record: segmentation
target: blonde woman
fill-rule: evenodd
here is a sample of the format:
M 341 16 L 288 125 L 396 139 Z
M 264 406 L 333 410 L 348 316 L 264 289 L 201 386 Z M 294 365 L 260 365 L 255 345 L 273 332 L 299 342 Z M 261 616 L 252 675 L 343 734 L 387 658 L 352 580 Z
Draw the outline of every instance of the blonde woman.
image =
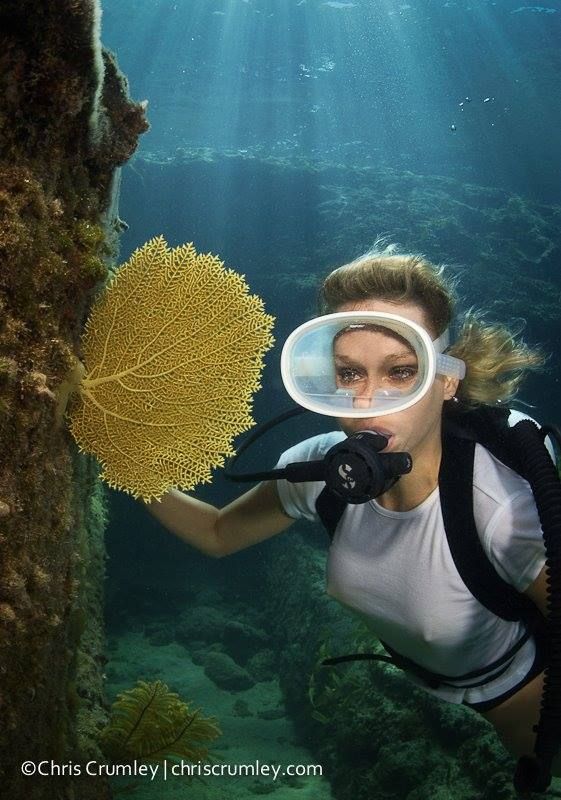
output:
M 442 270 L 420 256 L 400 253 L 380 241 L 369 253 L 329 273 L 321 288 L 322 315 L 293 333 L 283 353 L 283 378 L 289 392 L 305 407 L 334 417 L 342 430 L 303 441 L 283 454 L 278 464 L 318 461 L 337 443 L 362 430 L 383 436 L 383 454 L 409 453 L 411 471 L 387 481 L 379 495 L 365 502 L 351 501 L 338 521 L 327 559 L 327 592 L 365 617 L 378 637 L 404 663 L 412 680 L 442 699 L 471 706 L 491 722 L 512 755 L 532 754 L 542 692 L 544 659 L 540 642 L 526 632 L 523 622 L 500 619 L 480 603 L 467 588 L 454 563 L 444 527 L 439 490 L 439 477 L 443 452 L 442 428 L 447 406 L 456 410 L 509 404 L 526 372 L 544 359 L 500 326 L 489 325 L 470 312 L 453 343 L 446 341 L 454 310 L 453 289 Z M 529 599 L 538 616 L 546 614 L 545 550 L 533 495 L 526 481 L 477 443 L 473 462 L 473 516 L 485 554 L 501 578 Z M 297 483 L 269 479 L 220 510 L 174 489 L 149 510 L 174 533 L 209 556 L 222 557 L 264 540 L 288 528 L 297 519 L 319 520 L 318 500 L 326 484 L 316 480 Z M 339 471 L 350 487 L 354 483 L 342 464 Z M 559 758 L 553 772 L 561 775 Z M 424 680 L 423 672 L 440 680 Z

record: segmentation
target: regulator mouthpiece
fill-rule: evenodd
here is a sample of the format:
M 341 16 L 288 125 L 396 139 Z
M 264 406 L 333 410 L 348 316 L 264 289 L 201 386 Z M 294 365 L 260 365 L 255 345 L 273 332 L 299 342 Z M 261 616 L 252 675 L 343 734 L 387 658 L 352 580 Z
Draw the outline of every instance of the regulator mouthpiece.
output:
M 329 450 L 325 457 L 325 481 L 328 487 L 351 504 L 364 503 L 382 494 L 394 485 L 400 476 L 412 470 L 412 460 L 410 454 L 404 452 L 394 453 L 380 453 L 387 445 L 388 439 L 381 434 L 371 431 L 362 431 L 352 435 Z

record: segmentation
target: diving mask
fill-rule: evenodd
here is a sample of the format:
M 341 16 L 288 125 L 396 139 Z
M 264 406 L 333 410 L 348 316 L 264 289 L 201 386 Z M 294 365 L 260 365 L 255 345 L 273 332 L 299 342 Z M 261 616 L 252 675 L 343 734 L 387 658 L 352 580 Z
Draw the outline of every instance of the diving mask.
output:
M 462 379 L 465 375 L 465 365 L 462 360 L 442 354 L 450 342 L 447 329 L 435 342 L 422 326 L 404 317 L 389 313 L 365 311 L 361 312 L 339 312 L 319 317 L 300 326 L 290 334 L 284 345 L 281 356 L 281 374 L 287 392 L 302 407 L 326 416 L 363 418 L 380 416 L 405 410 L 421 400 L 433 384 L 436 373 Z

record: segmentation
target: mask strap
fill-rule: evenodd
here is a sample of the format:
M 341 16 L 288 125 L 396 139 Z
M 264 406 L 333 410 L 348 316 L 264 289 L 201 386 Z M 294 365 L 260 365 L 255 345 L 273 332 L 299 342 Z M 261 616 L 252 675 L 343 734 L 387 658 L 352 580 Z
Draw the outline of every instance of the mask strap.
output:
M 450 343 L 450 335 L 449 328 L 446 328 L 444 332 L 437 339 L 433 340 L 433 345 L 436 353 L 442 353 L 449 347 Z
M 432 342 L 436 353 L 436 369 L 437 373 L 455 377 L 460 380 L 465 377 L 466 369 L 464 360 L 442 354 L 450 346 L 450 335 L 448 327 L 437 339 Z

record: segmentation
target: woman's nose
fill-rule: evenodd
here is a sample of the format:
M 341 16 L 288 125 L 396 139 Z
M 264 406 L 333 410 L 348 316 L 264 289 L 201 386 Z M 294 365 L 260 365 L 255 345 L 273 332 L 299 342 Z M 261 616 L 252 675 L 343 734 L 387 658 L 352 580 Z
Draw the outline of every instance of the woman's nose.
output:
M 378 391 L 380 383 L 373 378 L 369 378 L 367 382 L 363 385 L 355 398 L 353 404 L 355 408 L 363 409 L 372 407 L 375 401 L 375 395 Z

